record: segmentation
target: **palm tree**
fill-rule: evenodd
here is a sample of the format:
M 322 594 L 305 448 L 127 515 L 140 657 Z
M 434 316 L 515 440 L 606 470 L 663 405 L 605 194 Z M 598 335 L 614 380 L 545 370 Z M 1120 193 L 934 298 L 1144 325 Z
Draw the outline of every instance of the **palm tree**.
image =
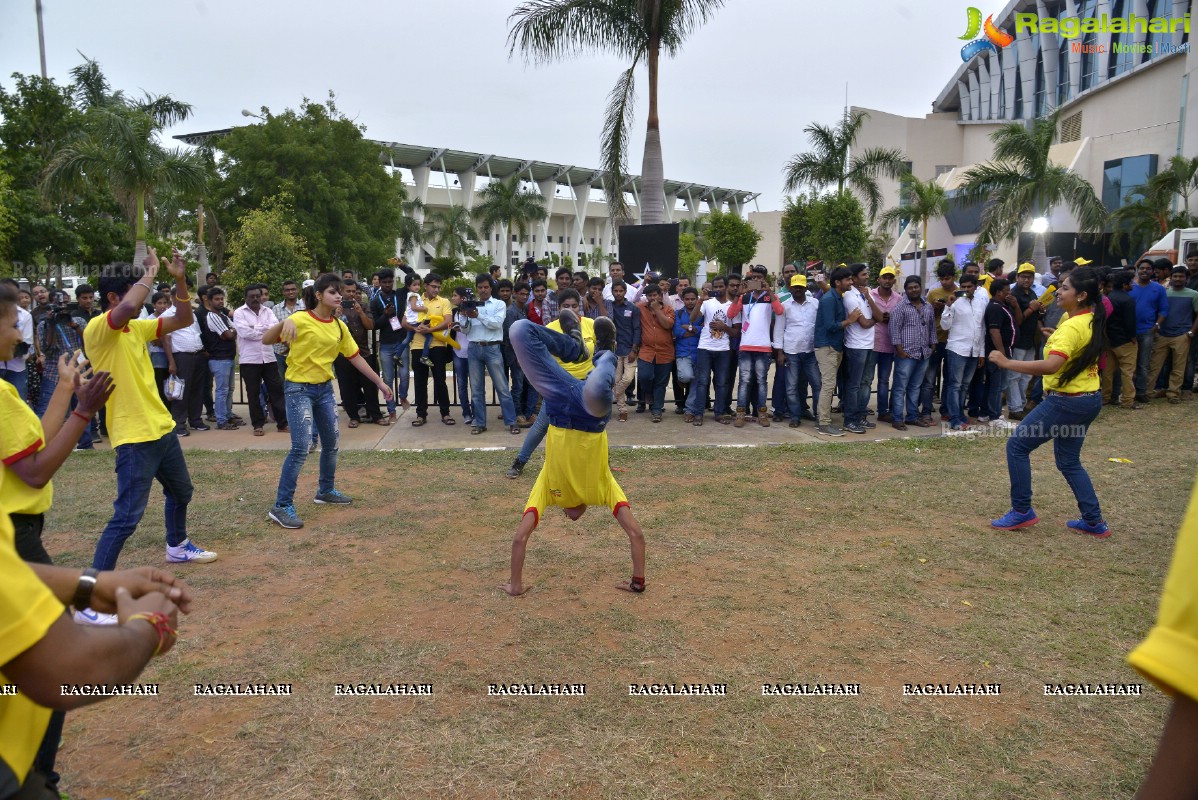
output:
M 679 224 L 679 233 L 690 233 L 694 238 L 694 244 L 705 260 L 711 260 L 713 256 L 711 244 L 706 237 L 709 220 L 707 215 L 703 215 L 690 219 L 682 219 Z
M 525 0 L 510 16 L 511 29 L 508 39 L 511 54 L 520 49 L 532 61 L 551 61 L 584 52 L 612 54 L 630 62 L 608 97 L 601 139 L 601 167 L 608 173 L 603 183 L 610 217 L 629 216 L 624 191 L 627 181 L 627 147 L 635 101 L 635 72 L 642 60 L 648 65 L 649 107 L 642 169 L 640 223 L 657 225 L 665 221 L 664 177 L 658 108 L 658 76 L 660 55 L 663 50 L 669 57 L 677 54 L 686 38 L 722 7 L 724 0 Z
M 884 227 L 892 225 L 903 219 L 910 220 L 909 224 L 920 224 L 922 234 L 920 252 L 920 277 L 922 284 L 927 285 L 927 233 L 929 221 L 945 216 L 948 210 L 949 199 L 945 190 L 935 180 L 923 181 L 912 176 L 905 182 L 908 193 L 906 202 L 883 213 L 879 219 L 879 224 Z
M 82 128 L 61 146 L 50 160 L 43 178 L 43 190 L 50 195 L 71 193 L 82 183 L 106 185 L 132 220 L 135 231 L 137 264 L 144 257 L 146 228 L 146 205 L 159 190 L 184 194 L 201 190 L 210 175 L 199 153 L 163 148 L 155 135 L 165 127 L 184 120 L 190 115 L 191 106 L 166 96 L 155 97 L 147 94 L 144 100 L 131 101 L 121 92 L 109 93 L 107 82 L 95 61 L 88 60 L 71 71 L 76 85 L 76 100 L 84 112 Z
M 909 171 L 905 155 L 896 148 L 869 148 L 856 155 L 851 152 L 864 121 L 870 117 L 867 112 L 857 110 L 848 113 L 833 127 L 813 122 L 803 130 L 814 150 L 794 155 L 784 168 L 785 180 L 784 192 L 791 193 L 804 186 L 819 190 L 835 185 L 838 194 L 843 194 L 849 188 L 863 196 L 871 223 L 877 215 L 883 200 L 877 181 L 881 176 L 898 180 Z
M 1006 123 L 990 136 L 995 146 L 993 160 L 973 167 L 964 174 L 960 195 L 965 201 L 986 202 L 978 235 L 979 241 L 994 242 L 1018 238 L 1028 217 L 1047 217 L 1055 206 L 1066 206 L 1078 223 L 1080 233 L 1098 233 L 1104 229 L 1107 218 L 1106 210 L 1088 180 L 1064 166 L 1052 163 L 1049 158 L 1049 151 L 1057 135 L 1059 110 L 1049 116 L 1034 120 L 1030 129 L 1021 122 Z M 1043 236 L 1037 236 L 1032 258 L 1044 260 Z
M 433 212 L 424 223 L 424 238 L 433 245 L 438 256 L 442 255 L 456 259 L 469 251 L 471 241 L 479 240 L 479 235 L 470 222 L 471 215 L 469 210 L 462 206 L 455 206 L 445 210 Z
M 1170 213 L 1175 191 L 1171 174 L 1166 172 L 1155 176 L 1139 191 L 1132 195 L 1136 199 L 1112 213 L 1109 219 L 1111 226 L 1128 234 L 1131 253 L 1140 252 L 1143 248 L 1142 243 L 1150 244 L 1158 240 L 1180 221 Z
M 1179 155 L 1174 155 L 1170 160 L 1167 168 L 1150 179 L 1150 184 L 1156 182 L 1163 188 L 1169 190 L 1169 201 L 1172 202 L 1172 195 L 1176 194 L 1181 196 L 1185 218 L 1188 222 L 1194 220 L 1190 215 L 1189 196 L 1198 191 L 1198 156 L 1189 158 Z
M 513 175 L 509 180 L 491 182 L 480 192 L 480 200 L 473 208 L 472 217 L 480 230 L 487 234 L 497 228 L 504 228 L 506 249 L 505 274 L 510 274 L 512 267 L 512 248 L 511 231 L 517 232 L 522 240 L 527 236 L 529 225 L 544 220 L 547 215 L 544 198 L 538 193 L 520 188 L 518 176 Z

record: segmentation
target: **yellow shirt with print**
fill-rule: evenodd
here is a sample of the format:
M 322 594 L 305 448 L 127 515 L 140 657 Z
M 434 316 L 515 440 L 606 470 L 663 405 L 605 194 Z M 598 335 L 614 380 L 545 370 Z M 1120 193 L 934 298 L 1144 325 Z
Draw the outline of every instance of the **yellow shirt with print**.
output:
M 1093 313 L 1087 312 L 1072 317 L 1065 315 L 1044 346 L 1045 356 L 1054 353 L 1066 357 L 1066 363 L 1057 373 L 1043 376 L 1043 385 L 1045 390 L 1072 394 L 1097 391 L 1100 387 L 1099 370 L 1097 361 L 1067 383 L 1061 383 L 1061 373 L 1073 358 L 1080 357 L 1091 341 Z
M 84 346 L 93 370 L 110 372 L 115 388 L 106 405 L 106 419 L 113 449 L 126 444 L 156 441 L 175 430 L 174 420 L 160 399 L 147 347 L 148 343 L 160 337 L 161 319 L 130 319 L 122 329 L 115 330 L 110 326 L 110 310 L 88 322 L 83 336 Z
M 1162 592 L 1157 620 L 1145 639 L 1128 655 L 1128 663 L 1170 695 L 1180 693 L 1198 702 L 1198 484 L 1196 484 L 1177 538 L 1171 566 Z
M 345 323 L 339 319 L 325 319 L 318 317 L 311 311 L 302 311 L 287 318 L 295 324 L 297 332 L 296 338 L 291 344 L 287 359 L 286 380 L 294 383 L 313 384 L 323 384 L 334 378 L 333 363 L 339 354 L 351 359 L 360 351 Z
M 24 482 L 12 468 L 13 464 L 44 449 L 42 424 L 36 415 L 20 397 L 15 387 L 6 381 L 0 381 L 0 462 L 4 463 L 0 474 L 0 498 L 4 499 L 5 507 L 8 513 L 35 515 L 45 513 L 52 504 L 53 492 L 52 483 L 48 482 L 42 489 L 35 489 Z
M 594 368 L 593 360 L 589 358 L 582 362 L 572 363 L 567 363 L 555 357 L 556 361 L 571 375 L 583 381 Z M 586 317 L 579 319 L 583 339 L 593 356 L 595 345 L 594 320 Z M 559 333 L 563 332 L 559 320 L 554 320 L 545 327 Z
M 421 297 L 428 317 L 440 317 L 443 321 L 451 318 L 453 309 L 452 305 L 448 299 L 439 295 L 432 299 Z M 418 350 L 423 348 L 426 334 L 416 333 L 411 344 L 411 350 Z M 433 348 L 448 346 L 445 342 L 434 336 L 431 346 Z
M 13 528 L 7 506 L 0 510 L 0 664 L 6 664 L 41 640 L 50 628 L 63 614 L 65 608 L 16 553 Z M 11 771 L 18 781 L 24 782 L 46 729 L 51 711 L 36 704 L 25 695 L 20 693 L 14 695 L 0 695 L 0 758 L 4 763 L 0 768 L 0 789 L 6 772 Z M 0 687 L 9 685 L 8 679 L 0 672 Z

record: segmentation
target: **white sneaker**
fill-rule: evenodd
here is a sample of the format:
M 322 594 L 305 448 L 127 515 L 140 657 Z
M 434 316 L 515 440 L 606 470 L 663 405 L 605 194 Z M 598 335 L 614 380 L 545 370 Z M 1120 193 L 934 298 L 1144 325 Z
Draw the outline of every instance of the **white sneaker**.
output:
M 993 427 L 1003 429 L 1012 429 L 1017 427 L 1016 423 L 1008 420 L 1005 417 L 1001 416 L 991 421 L 990 425 Z
M 91 609 L 74 612 L 74 620 L 77 624 L 94 625 L 98 626 L 118 624 L 118 618 L 116 614 L 97 612 Z
M 215 561 L 218 557 L 217 553 L 205 550 L 193 544 L 189 539 L 185 539 L 179 546 L 166 546 L 166 560 L 171 563 L 183 563 L 187 562 L 204 563 Z

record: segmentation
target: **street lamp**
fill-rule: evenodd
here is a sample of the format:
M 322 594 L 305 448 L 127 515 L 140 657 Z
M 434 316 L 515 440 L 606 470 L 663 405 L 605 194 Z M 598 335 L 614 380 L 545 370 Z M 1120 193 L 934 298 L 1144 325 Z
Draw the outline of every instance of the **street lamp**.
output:
M 264 122 L 267 121 L 266 118 L 258 114 L 253 113 L 247 109 L 242 109 L 240 114 L 244 117 L 251 117 L 256 118 Z
M 1033 264 L 1039 269 L 1042 265 L 1046 268 L 1046 261 L 1045 234 L 1049 228 L 1049 222 L 1046 216 L 1038 216 L 1031 221 L 1030 229 L 1034 236 L 1033 249 L 1031 259 Z

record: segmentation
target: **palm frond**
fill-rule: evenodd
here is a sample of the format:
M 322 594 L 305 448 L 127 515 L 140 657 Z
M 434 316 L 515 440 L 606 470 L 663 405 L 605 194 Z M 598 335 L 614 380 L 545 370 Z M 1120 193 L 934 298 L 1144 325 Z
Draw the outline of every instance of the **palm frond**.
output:
M 519 5 L 508 18 L 510 29 L 508 37 L 509 56 L 520 50 L 528 60 L 537 63 L 548 62 L 587 52 L 614 54 L 625 58 L 632 57 L 646 45 L 647 37 L 635 12 L 635 5 L 629 0 L 615 2 L 600 0 L 528 0 Z
M 182 122 L 190 117 L 193 109 L 191 104 L 176 100 L 168 95 L 152 95 L 147 92 L 143 100 L 132 105 L 135 109 L 149 115 L 154 122 L 157 129 L 162 129 Z
M 633 121 L 635 102 L 635 71 L 640 59 L 639 53 L 629 68 L 623 72 L 609 95 L 601 135 L 600 168 L 606 172 L 603 186 L 608 207 L 608 213 L 612 218 L 629 216 L 629 209 L 624 194 L 624 187 L 627 180 L 627 142 Z
M 667 3 L 656 0 L 663 8 L 660 30 L 661 46 L 669 56 L 673 56 L 677 54 L 685 40 L 696 30 L 706 24 L 716 12 L 723 7 L 725 0 L 677 0 Z

